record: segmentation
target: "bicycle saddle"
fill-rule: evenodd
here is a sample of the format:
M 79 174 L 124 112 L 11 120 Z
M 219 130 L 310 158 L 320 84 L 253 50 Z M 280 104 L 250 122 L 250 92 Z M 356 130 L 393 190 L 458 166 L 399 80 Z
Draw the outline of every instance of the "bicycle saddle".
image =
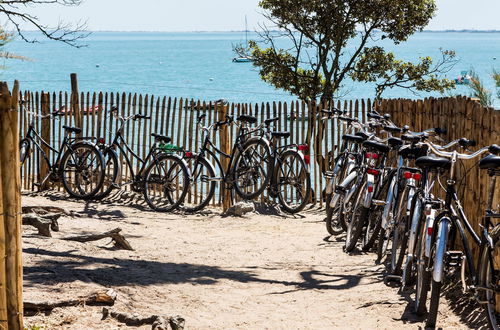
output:
M 361 143 L 365 140 L 363 137 L 355 135 L 348 134 L 344 134 L 342 137 L 342 139 L 348 141 L 348 142 Z
M 81 128 L 76 127 L 72 127 L 64 125 L 63 124 L 63 129 L 65 129 L 65 130 L 75 134 L 80 134 L 82 130 Z
M 368 141 L 363 142 L 363 146 L 367 148 L 374 149 L 383 153 L 385 153 L 389 152 L 390 149 L 389 146 L 383 143 L 375 141 L 370 140 Z
M 281 138 L 288 138 L 290 136 L 290 132 L 282 132 L 274 131 L 276 132 L 271 132 L 272 137 Z
M 418 157 L 415 163 L 416 165 L 417 166 L 421 168 L 426 168 L 433 169 L 438 168 L 449 169 L 451 166 L 451 162 L 449 159 L 438 157 L 437 157 L 433 155 L 429 156 Z
M 166 136 L 154 133 L 151 133 L 151 136 L 157 140 L 163 142 L 163 143 L 167 143 L 171 142 L 171 138 Z
M 241 115 L 237 117 L 237 120 L 243 122 L 250 123 L 248 124 L 253 124 L 257 122 L 257 118 L 253 116 L 249 115 Z
M 399 138 L 394 137 L 390 137 L 387 142 L 391 147 L 396 148 L 402 145 L 403 145 L 403 141 Z
M 405 159 L 416 159 L 427 155 L 427 150 L 428 150 L 427 146 L 417 147 L 413 147 L 410 145 L 408 145 L 404 147 L 400 149 L 399 148 L 398 154 L 401 156 Z
M 488 155 L 480 160 L 479 164 L 479 168 L 482 169 L 500 169 L 500 156 L 494 155 Z

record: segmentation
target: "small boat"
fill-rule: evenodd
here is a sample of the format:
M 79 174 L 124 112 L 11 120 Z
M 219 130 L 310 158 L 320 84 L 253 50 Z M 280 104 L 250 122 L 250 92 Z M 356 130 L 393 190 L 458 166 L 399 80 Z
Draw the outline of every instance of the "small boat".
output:
M 233 62 L 242 63 L 249 62 L 253 62 L 253 59 L 250 57 L 246 56 L 244 57 L 236 57 L 232 59 Z
M 242 44 L 238 45 L 233 45 L 233 50 L 238 56 L 239 57 L 234 57 L 231 62 L 240 63 L 244 63 L 253 62 L 253 58 L 250 55 L 250 50 L 248 46 L 248 35 L 247 18 L 245 14 L 245 36 L 246 38 L 244 47 Z

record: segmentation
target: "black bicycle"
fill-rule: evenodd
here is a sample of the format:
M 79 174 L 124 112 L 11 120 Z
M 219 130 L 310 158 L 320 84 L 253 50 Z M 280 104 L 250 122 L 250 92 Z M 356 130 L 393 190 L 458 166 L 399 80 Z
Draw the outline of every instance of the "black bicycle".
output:
M 62 182 L 65 189 L 71 197 L 84 199 L 91 198 L 99 191 L 104 179 L 104 160 L 102 154 L 95 144 L 78 137 L 71 137 L 70 134 L 81 134 L 81 129 L 76 127 L 64 126 L 64 137 L 58 149 L 55 149 L 36 132 L 34 125 L 36 118 L 46 119 L 47 118 L 55 118 L 61 114 L 56 112 L 45 115 L 29 112 L 33 117 L 29 125 L 26 136 L 20 142 L 20 161 L 22 166 L 30 156 L 32 144 L 41 155 L 48 166 L 48 173 L 39 183 L 34 184 L 41 188 L 47 181 L 56 182 Z M 54 163 L 51 162 L 50 154 L 45 152 L 42 146 L 49 148 L 50 152 L 55 153 L 56 157 Z
M 217 182 L 221 182 L 243 199 L 252 199 L 260 195 L 267 187 L 271 197 L 277 197 L 285 211 L 292 213 L 299 212 L 306 204 L 310 195 L 310 178 L 306 162 L 306 158 L 301 151 L 305 150 L 306 146 L 285 146 L 275 147 L 277 139 L 288 137 L 289 133 L 285 132 L 270 132 L 269 127 L 277 118 L 269 119 L 257 127 L 251 129 L 250 125 L 258 122 L 254 116 L 242 115 L 236 119 L 239 123 L 237 137 L 231 154 L 227 154 L 220 150 L 211 140 L 212 133 L 223 126 L 235 122 L 229 116 L 223 121 L 216 122 L 207 127 L 202 125 L 205 115 L 198 116 L 197 125 L 201 128 L 205 135 L 202 145 L 198 153 L 185 152 L 184 157 L 188 163 L 191 170 L 191 179 L 190 190 L 184 204 L 184 209 L 190 212 L 194 212 L 202 209 L 209 203 L 215 192 Z M 228 159 L 228 167 L 224 168 L 217 155 Z M 214 160 L 220 176 L 216 177 L 216 170 L 210 161 L 208 157 Z
M 430 286 L 431 294 L 426 326 L 435 327 L 442 284 L 446 275 L 450 273 L 455 269 L 461 268 L 461 276 L 464 292 L 468 291 L 473 293 L 478 302 L 484 306 L 492 330 L 498 328 L 498 322 L 495 310 L 496 296 L 499 292 L 498 283 L 500 270 L 495 260 L 498 255 L 498 248 L 500 244 L 500 224 L 495 224 L 490 219 L 500 217 L 498 213 L 492 213 L 492 204 L 495 191 L 495 183 L 500 167 L 500 157 L 493 155 L 483 158 L 479 163 L 480 168 L 487 170 L 491 179 L 490 183 L 488 203 L 486 214 L 481 224 L 481 232 L 479 236 L 469 222 L 456 193 L 456 162 L 460 159 L 472 159 L 488 151 L 494 154 L 500 154 L 500 148 L 495 145 L 483 148 L 471 154 L 461 154 L 456 151 L 446 152 L 429 142 L 422 142 L 438 157 L 428 156 L 417 158 L 416 165 L 426 170 L 438 168 L 445 169 L 450 173 L 446 185 L 446 199 L 439 204 L 438 215 L 432 223 L 427 223 L 422 231 L 426 234 L 420 236 L 417 279 L 417 288 L 420 292 L 419 307 L 416 312 L 424 312 L 426 303 L 426 293 Z M 479 248 L 479 260 L 475 261 L 467 234 L 471 236 L 473 241 Z M 474 146 L 476 142 L 461 138 L 463 146 Z M 457 236 L 460 241 L 462 248 L 456 242 Z
M 147 203 L 154 211 L 167 212 L 175 209 L 182 203 L 188 190 L 189 180 L 189 173 L 187 165 L 181 157 L 173 153 L 165 152 L 163 147 L 172 141 L 169 137 L 153 133 L 154 142 L 144 160 L 132 150 L 123 137 L 125 125 L 132 120 L 150 119 L 150 117 L 138 113 L 125 118 L 118 114 L 118 108 L 113 107 L 111 112 L 119 122 L 112 142 L 108 146 L 99 138 L 100 147 L 103 151 L 106 168 L 105 180 L 100 191 L 95 195 L 94 199 L 101 199 L 109 195 L 112 190 L 130 184 L 133 191 L 142 192 Z M 118 158 L 117 150 L 121 152 L 131 177 L 130 181 L 122 182 L 121 175 L 122 163 Z M 136 173 L 127 152 L 140 163 L 139 169 Z

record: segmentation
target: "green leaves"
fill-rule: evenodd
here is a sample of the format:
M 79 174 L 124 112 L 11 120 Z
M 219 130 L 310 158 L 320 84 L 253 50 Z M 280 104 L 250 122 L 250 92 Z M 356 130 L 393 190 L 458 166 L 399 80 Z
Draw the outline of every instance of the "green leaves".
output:
M 435 0 L 261 0 L 259 6 L 265 10 L 265 15 L 275 26 L 279 33 L 275 34 L 265 28 L 262 32 L 262 43 L 251 42 L 251 46 L 254 65 L 259 68 L 262 79 L 278 88 L 286 90 L 302 99 L 316 99 L 319 95 L 324 99 L 330 99 L 341 91 L 344 80 L 350 76 L 353 80 L 376 83 L 377 97 L 387 88 L 400 87 L 424 91 L 438 90 L 443 91 L 454 86 L 453 81 L 438 78 L 442 70 L 449 69 L 449 64 L 453 62 L 454 54 L 450 52 L 443 52 L 443 59 L 434 64 L 430 57 L 422 57 L 416 64 L 397 60 L 393 53 L 387 53 L 381 46 L 368 46 L 373 40 L 390 39 L 396 44 L 405 41 L 414 33 L 423 29 L 436 12 Z M 276 41 L 281 38 L 287 39 L 292 46 L 285 49 L 278 47 Z M 267 44 L 267 48 L 261 48 L 263 44 Z
M 365 48 L 350 75 L 352 79 L 356 81 L 375 82 L 376 86 L 376 97 L 379 98 L 386 89 L 396 87 L 405 88 L 414 91 L 424 91 L 426 92 L 437 91 L 442 93 L 455 87 L 455 82 L 446 78 L 440 79 L 438 75 L 449 70 L 456 63 L 454 51 L 441 51 L 442 57 L 435 65 L 431 57 L 421 57 L 417 63 L 407 62 L 396 59 L 393 53 L 387 52 L 381 47 L 374 47 Z

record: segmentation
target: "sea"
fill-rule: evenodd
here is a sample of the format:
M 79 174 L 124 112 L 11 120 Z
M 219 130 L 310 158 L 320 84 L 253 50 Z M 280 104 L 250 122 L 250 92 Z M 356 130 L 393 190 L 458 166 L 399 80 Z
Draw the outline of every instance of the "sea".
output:
M 243 43 L 247 39 L 260 40 L 255 32 L 186 32 L 182 33 L 158 32 L 93 32 L 80 43 L 85 47 L 76 48 L 60 42 L 47 41 L 38 32 L 26 32 L 26 37 L 40 40 L 35 43 L 27 43 L 18 37 L 4 47 L 4 51 L 28 57 L 29 61 L 2 59 L 3 67 L 0 73 L 0 79 L 11 83 L 15 79 L 20 80 L 21 90 L 42 91 L 70 91 L 70 73 L 77 73 L 80 91 L 129 92 L 161 96 L 184 97 L 208 101 L 222 99 L 232 102 L 257 103 L 271 101 L 293 101 L 295 97 L 262 81 L 257 68 L 250 63 L 232 63 L 234 44 Z M 472 69 L 478 73 L 487 88 L 496 96 L 496 88 L 491 75 L 494 69 L 500 70 L 500 32 L 429 32 L 416 33 L 407 41 L 398 45 L 379 38 L 371 41 L 371 45 L 381 45 L 401 59 L 414 61 L 421 57 L 430 56 L 438 60 L 441 56 L 440 50 L 455 50 L 458 62 L 444 75 L 452 80 Z M 375 85 L 368 83 L 356 83 L 346 79 L 340 95 L 344 99 L 373 98 Z M 423 98 L 442 94 L 420 92 L 416 94 L 405 89 L 395 88 L 385 92 L 383 96 L 393 98 Z M 455 90 L 446 92 L 444 96 L 469 95 L 470 91 L 467 86 L 458 86 Z M 355 47 L 351 44 L 346 50 L 347 54 L 352 53 Z M 281 40 L 279 46 L 288 47 L 287 42 Z M 496 97 L 495 105 L 500 108 L 500 102 Z

